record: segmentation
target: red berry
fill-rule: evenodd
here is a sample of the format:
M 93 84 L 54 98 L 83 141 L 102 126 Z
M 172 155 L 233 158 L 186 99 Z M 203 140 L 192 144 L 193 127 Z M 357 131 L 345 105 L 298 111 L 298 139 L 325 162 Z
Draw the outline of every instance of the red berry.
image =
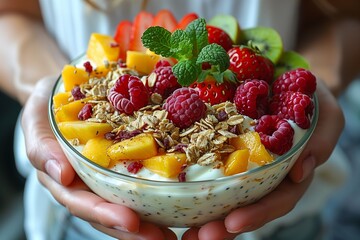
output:
M 73 95 L 74 100 L 78 100 L 82 99 L 86 97 L 84 93 L 81 92 L 81 88 L 79 86 L 75 86 L 71 91 L 72 97 Z
M 281 118 L 289 119 L 295 122 L 300 128 L 306 129 L 310 127 L 310 119 L 313 113 L 314 105 L 311 98 L 307 95 L 300 92 L 294 92 L 288 91 L 277 95 L 274 95 L 270 103 L 269 109 L 271 114 L 277 115 Z
M 217 82 L 216 80 L 211 78 L 208 78 L 203 82 L 200 83 L 196 82 L 189 86 L 195 89 L 200 92 L 199 93 L 200 98 L 205 102 L 206 102 L 212 105 L 222 103 L 220 102 L 230 101 L 233 99 L 235 92 L 236 88 L 235 84 L 228 81 L 225 81 L 222 83 Z
M 268 104 L 269 89 L 269 85 L 263 80 L 259 80 L 256 79 L 252 80 L 248 80 L 239 85 L 236 91 L 234 98 L 234 102 L 238 112 L 251 118 L 256 119 L 260 117 L 266 113 Z
M 85 69 L 85 70 L 87 73 L 91 73 L 93 70 L 93 68 L 90 62 L 88 61 L 86 61 L 83 65 Z
M 212 26 L 207 25 L 206 27 L 208 32 L 208 39 L 210 44 L 213 43 L 215 43 L 221 46 L 227 51 L 232 48 L 233 44 L 232 40 L 228 34 L 223 30 L 219 28 Z
M 149 92 L 150 94 L 155 93 L 156 93 L 160 94 L 163 98 L 164 99 L 168 97 L 174 90 L 181 87 L 172 71 L 172 68 L 170 64 L 166 61 L 159 61 L 156 66 L 156 67 L 153 71 L 146 79 L 145 86 Z
M 141 81 L 137 76 L 133 76 L 126 74 L 119 77 L 114 86 L 109 90 L 108 98 L 111 103 L 119 112 L 124 113 L 130 115 L 135 111 L 140 109 L 148 104 L 149 94 L 147 90 Z
M 232 48 L 228 52 L 230 59 L 230 64 L 229 69 L 233 71 L 236 75 L 237 79 L 241 82 L 250 79 L 257 79 L 266 81 L 269 85 L 272 83 L 274 71 L 272 66 L 266 58 L 259 54 L 254 50 L 248 47 L 242 46 L 237 46 Z
M 300 92 L 305 94 L 309 96 L 312 96 L 316 89 L 316 78 L 310 71 L 300 68 L 292 70 L 291 70 L 280 75 L 274 82 L 272 88 L 273 94 L 279 94 L 286 91 Z
M 140 171 L 143 166 L 143 164 L 142 163 L 137 161 L 134 161 L 130 163 L 127 167 L 128 172 L 131 173 L 135 174 L 139 171 Z
M 197 91 L 191 88 L 183 87 L 174 91 L 173 94 L 168 97 L 163 107 L 168 113 L 168 119 L 172 121 L 174 125 L 180 128 L 186 128 L 190 126 L 197 121 L 198 121 L 203 117 L 205 113 L 207 108 L 205 104 L 201 99 Z
M 255 127 L 255 131 L 259 133 L 261 140 L 262 144 L 269 150 L 274 153 L 279 155 L 283 155 L 285 153 L 290 150 L 293 144 L 294 130 L 287 120 L 283 119 L 276 115 L 263 115 L 258 121 Z
M 81 120 L 85 120 L 89 119 L 92 115 L 93 111 L 92 110 L 92 105 L 90 104 L 85 104 L 82 108 L 78 114 L 78 119 Z

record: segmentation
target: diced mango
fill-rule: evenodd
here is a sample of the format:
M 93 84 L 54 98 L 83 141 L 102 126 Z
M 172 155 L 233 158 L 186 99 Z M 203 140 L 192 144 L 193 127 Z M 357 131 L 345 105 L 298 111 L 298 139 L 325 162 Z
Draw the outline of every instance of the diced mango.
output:
M 75 87 L 73 86 L 79 85 L 88 81 L 89 79 L 89 75 L 84 69 L 78 68 L 72 65 L 65 65 L 62 71 L 62 77 L 65 91 L 70 91 Z
M 110 158 L 107 156 L 107 152 L 106 152 L 108 147 L 113 144 L 113 140 L 108 140 L 102 137 L 95 137 L 97 138 L 89 139 L 86 143 L 82 151 L 82 154 L 90 160 L 99 165 L 103 167 L 108 167 L 110 162 Z
M 94 62 L 98 66 L 102 66 L 105 62 L 109 62 L 116 61 L 119 59 L 120 49 L 119 45 L 116 42 L 112 36 L 102 34 L 98 33 L 93 33 L 90 37 L 90 39 L 88 45 L 87 53 L 87 57 Z
M 161 58 L 161 56 L 152 53 L 148 54 L 143 52 L 131 51 L 127 51 L 127 55 L 126 62 L 127 67 L 134 69 L 142 73 L 146 74 L 150 74 L 154 69 L 156 64 Z
M 249 149 L 250 153 L 250 155 L 249 160 L 258 164 L 259 165 L 263 165 L 272 162 L 274 158 L 273 157 L 266 149 L 264 145 L 261 142 L 260 135 L 256 132 L 248 132 L 243 134 L 242 134 L 237 137 L 233 138 L 230 139 L 230 144 L 234 146 L 237 149 Z
M 103 65 L 102 66 L 98 66 L 91 72 L 90 77 L 95 77 L 99 78 L 102 77 L 106 77 L 106 76 L 111 69 L 109 66 Z
M 108 148 L 107 153 L 109 157 L 113 160 L 141 160 L 149 158 L 157 155 L 157 144 L 152 135 L 153 134 L 140 134 L 136 136 L 116 143 Z
M 70 140 L 73 139 L 78 139 L 81 144 L 85 144 L 87 141 L 96 137 L 103 137 L 105 133 L 109 132 L 113 129 L 111 125 L 107 123 L 101 123 L 82 121 L 69 121 L 67 122 L 62 122 L 58 123 L 58 127 L 60 131 L 66 139 Z
M 155 156 L 144 160 L 142 162 L 143 166 L 145 167 L 151 171 L 160 175 L 161 176 L 169 178 L 176 177 L 182 170 L 182 166 L 187 163 L 185 162 L 187 161 L 186 154 L 182 153 L 170 153 L 168 154 Z
M 55 118 L 58 123 L 60 122 L 75 121 L 79 120 L 78 117 L 78 115 L 80 111 L 89 99 L 87 98 L 83 99 L 77 100 L 61 106 L 55 109 Z
M 53 105 L 54 109 L 56 109 L 60 107 L 69 103 L 71 102 L 69 100 L 71 96 L 71 92 L 59 92 L 53 96 Z
M 227 177 L 228 176 L 243 172 L 247 170 L 250 153 L 248 149 L 240 149 L 233 152 L 229 155 L 225 161 L 224 169 L 224 173 Z

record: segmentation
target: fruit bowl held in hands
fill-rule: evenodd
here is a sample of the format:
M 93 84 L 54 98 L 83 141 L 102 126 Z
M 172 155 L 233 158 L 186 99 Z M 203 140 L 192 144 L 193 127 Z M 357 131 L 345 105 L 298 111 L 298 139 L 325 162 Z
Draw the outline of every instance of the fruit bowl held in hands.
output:
M 63 91 L 64 86 L 62 77 L 59 77 L 52 94 L 49 105 L 49 117 L 51 126 L 58 141 L 73 167 L 82 180 L 97 194 L 110 202 L 124 205 L 138 212 L 143 220 L 167 226 L 180 227 L 199 226 L 209 221 L 225 217 L 231 210 L 254 202 L 270 192 L 282 181 L 302 151 L 315 128 L 318 116 L 318 109 L 316 95 L 314 95 L 314 113 L 310 127 L 292 148 L 286 153 L 278 157 L 272 162 L 241 173 L 208 180 L 190 181 L 185 182 L 154 180 L 145 179 L 118 172 L 93 162 L 82 154 L 80 149 L 65 137 L 59 128 L 54 110 L 54 96 Z M 85 129 L 82 134 L 86 135 Z

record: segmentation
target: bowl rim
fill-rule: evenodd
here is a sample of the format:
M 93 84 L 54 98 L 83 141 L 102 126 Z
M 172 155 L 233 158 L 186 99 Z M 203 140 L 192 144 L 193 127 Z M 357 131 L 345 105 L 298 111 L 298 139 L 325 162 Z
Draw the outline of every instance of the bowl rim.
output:
M 116 178 L 120 178 L 123 180 L 132 181 L 137 183 L 163 185 L 174 185 L 174 183 L 178 186 L 187 186 L 193 184 L 201 184 L 215 182 L 224 182 L 246 177 L 247 176 L 269 169 L 293 157 L 301 148 L 305 146 L 315 130 L 319 116 L 319 104 L 316 92 L 313 95 L 313 100 L 314 108 L 310 126 L 298 142 L 286 153 L 280 156 L 272 162 L 265 165 L 254 168 L 247 171 L 229 176 L 225 176 L 213 179 L 180 182 L 174 181 L 165 181 L 141 178 L 120 173 L 101 166 L 90 160 L 81 154 L 61 133 L 57 125 L 53 108 L 53 97 L 58 91 L 62 83 L 62 76 L 60 74 L 56 81 L 51 93 L 48 103 L 48 115 L 50 126 L 58 141 L 60 141 L 69 151 L 74 153 L 76 157 L 87 165 L 91 166 L 97 171 L 105 175 L 109 175 Z M 84 54 L 72 60 L 71 64 L 75 64 L 84 58 Z

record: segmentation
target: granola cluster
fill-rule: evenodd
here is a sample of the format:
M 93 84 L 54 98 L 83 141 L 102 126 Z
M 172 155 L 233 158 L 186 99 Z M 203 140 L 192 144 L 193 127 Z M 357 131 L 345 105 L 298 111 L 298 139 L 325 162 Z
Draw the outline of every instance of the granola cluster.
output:
M 121 75 L 126 74 L 139 75 L 136 71 L 116 65 L 111 65 L 112 69 L 106 76 L 101 78 L 93 77 L 87 83 L 80 86 L 82 92 L 88 97 L 93 99 L 87 102 L 93 104 L 93 116 L 85 121 L 106 122 L 112 125 L 113 129 L 112 133 L 116 134 L 122 131 L 126 131 L 130 132 L 139 130 L 142 132 L 152 133 L 162 152 L 167 153 L 178 151 L 185 152 L 189 163 L 196 163 L 203 166 L 212 164 L 218 167 L 222 166 L 221 156 L 232 152 L 235 150 L 233 146 L 229 144 L 229 139 L 249 130 L 244 127 L 244 116 L 237 113 L 236 106 L 229 101 L 214 105 L 207 104 L 206 116 L 188 128 L 184 129 L 180 129 L 173 124 L 167 118 L 167 112 L 162 108 L 162 104 L 157 100 L 135 112 L 131 115 L 122 114 L 115 110 L 107 99 L 107 93 L 114 83 Z M 152 98 L 156 98 L 155 94 Z M 254 122 L 249 123 L 254 125 Z

